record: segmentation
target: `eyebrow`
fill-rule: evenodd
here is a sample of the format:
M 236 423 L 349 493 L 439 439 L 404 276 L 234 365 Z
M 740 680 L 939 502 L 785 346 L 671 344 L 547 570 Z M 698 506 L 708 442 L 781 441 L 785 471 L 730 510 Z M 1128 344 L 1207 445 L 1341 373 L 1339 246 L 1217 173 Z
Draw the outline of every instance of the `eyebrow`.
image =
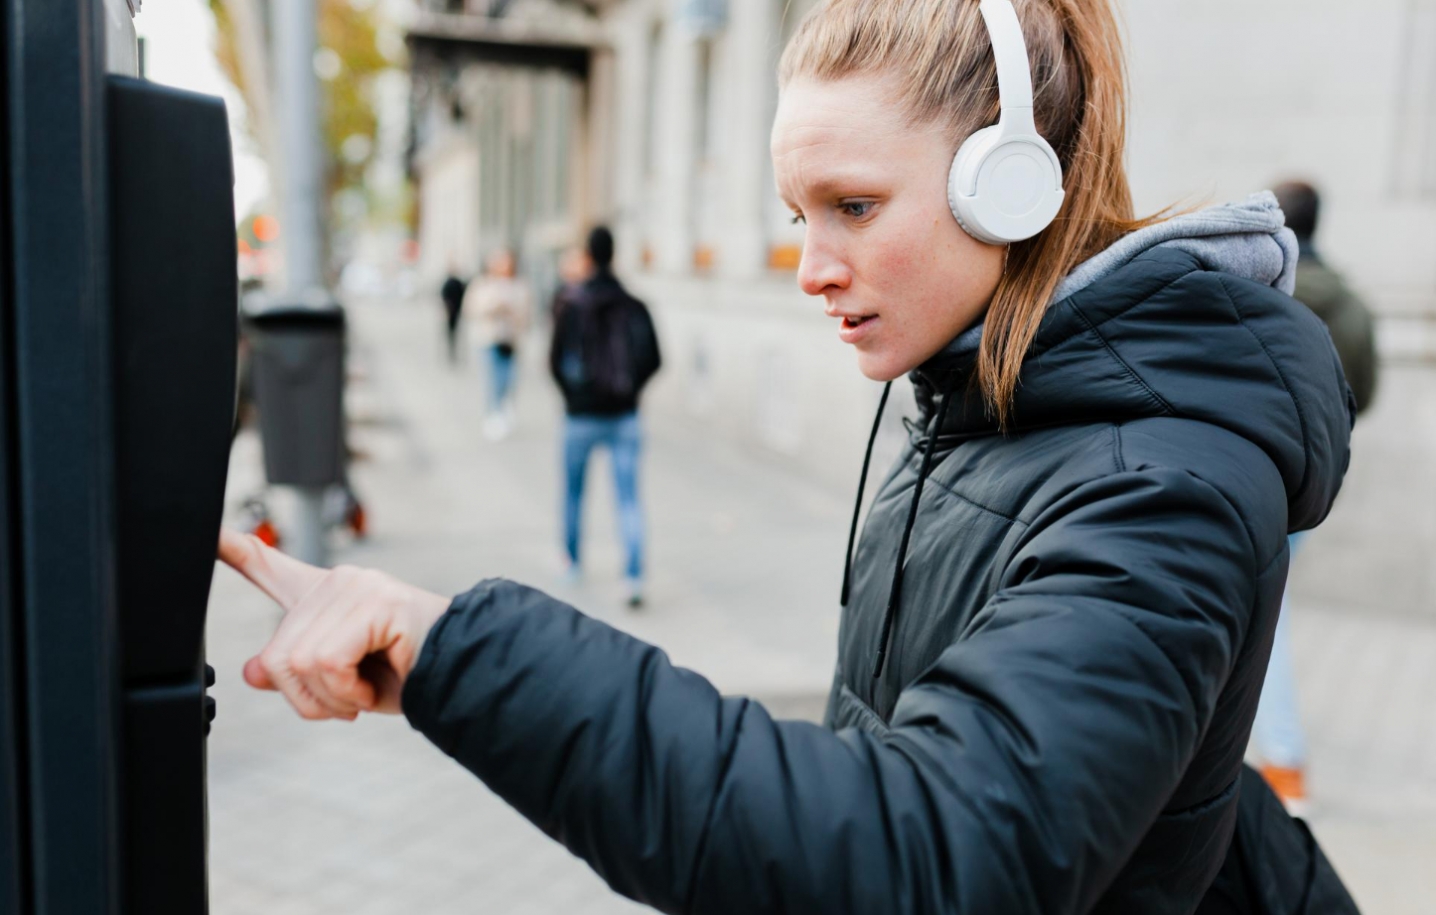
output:
M 823 175 L 811 182 L 803 185 L 809 193 L 819 196 L 830 193 L 834 190 L 848 185 L 873 183 L 882 179 L 875 176 L 861 174 L 854 172 L 837 172 Z M 795 205 L 779 190 L 779 197 L 788 205 L 796 209 Z

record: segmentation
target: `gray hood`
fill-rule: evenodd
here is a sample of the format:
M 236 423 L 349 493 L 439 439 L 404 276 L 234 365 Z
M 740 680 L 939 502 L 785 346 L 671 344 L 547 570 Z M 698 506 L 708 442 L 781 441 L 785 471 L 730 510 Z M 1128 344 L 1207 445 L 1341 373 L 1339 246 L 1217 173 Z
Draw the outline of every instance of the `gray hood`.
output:
M 1106 278 L 1141 255 L 1158 247 L 1189 253 L 1206 269 L 1253 281 L 1290 295 L 1294 290 L 1298 248 L 1296 237 L 1285 225 L 1285 218 L 1273 193 L 1264 191 L 1250 195 L 1245 201 L 1204 208 L 1128 234 L 1102 252 L 1074 268 L 1058 286 L 1053 301 L 1062 300 Z M 954 339 L 944 352 L 953 355 L 977 351 L 983 330 L 980 323 Z
M 1076 267 L 1060 284 L 1054 297 L 1057 302 L 1103 279 L 1142 254 L 1154 248 L 1169 248 L 1190 253 L 1205 269 L 1231 275 L 1269 286 L 1289 295 L 1294 289 L 1298 247 L 1295 235 L 1285 227 L 1285 218 L 1274 195 L 1267 190 L 1249 196 L 1244 202 L 1204 208 L 1126 235 L 1106 250 Z

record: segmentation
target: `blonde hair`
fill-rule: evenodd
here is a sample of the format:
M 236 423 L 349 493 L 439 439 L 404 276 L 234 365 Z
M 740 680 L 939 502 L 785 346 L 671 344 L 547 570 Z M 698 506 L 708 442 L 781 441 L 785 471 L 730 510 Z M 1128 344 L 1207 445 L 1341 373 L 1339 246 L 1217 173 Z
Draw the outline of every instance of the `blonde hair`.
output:
M 1006 270 L 987 312 L 975 381 L 1002 426 L 1007 427 L 1023 362 L 1058 283 L 1072 269 L 1130 231 L 1161 221 L 1164 215 L 1136 219 L 1124 165 L 1126 133 L 1126 75 L 1119 26 L 1109 0 L 1012 0 L 1023 28 L 1032 70 L 1036 126 L 1057 153 L 1064 170 L 1065 201 L 1053 225 L 1032 239 L 1009 246 Z M 954 150 L 972 132 L 998 122 L 1000 107 L 995 60 L 977 0 L 828 0 L 806 16 L 781 56 L 780 87 L 799 77 L 828 81 L 865 73 L 893 79 L 899 99 L 913 126 L 939 125 L 949 132 Z

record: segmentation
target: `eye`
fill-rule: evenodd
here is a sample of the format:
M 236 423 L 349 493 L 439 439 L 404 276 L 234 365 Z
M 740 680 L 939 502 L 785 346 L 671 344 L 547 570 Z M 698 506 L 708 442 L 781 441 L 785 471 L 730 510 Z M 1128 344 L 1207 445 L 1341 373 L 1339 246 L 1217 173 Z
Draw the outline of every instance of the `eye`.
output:
M 873 201 L 852 201 L 840 203 L 838 208 L 847 215 L 855 219 L 860 219 L 868 215 L 871 211 L 874 205 Z

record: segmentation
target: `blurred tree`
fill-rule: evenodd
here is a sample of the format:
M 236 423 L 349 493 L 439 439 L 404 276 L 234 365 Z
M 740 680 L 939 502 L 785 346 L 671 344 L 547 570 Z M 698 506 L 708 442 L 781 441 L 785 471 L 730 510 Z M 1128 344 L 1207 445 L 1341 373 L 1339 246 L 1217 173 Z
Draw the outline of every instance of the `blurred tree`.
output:
M 375 3 L 362 0 L 317 0 L 319 48 L 315 56 L 315 69 L 320 78 L 322 133 L 326 152 L 328 201 L 325 224 L 331 224 L 336 211 L 343 217 L 363 216 L 352 206 L 336 206 L 336 202 L 362 200 L 364 176 L 376 140 L 377 120 L 370 89 L 372 77 L 394 65 L 378 50 Z M 265 33 L 266 3 L 277 0 L 207 0 L 216 21 L 218 37 L 215 53 L 219 64 L 244 98 L 249 114 L 249 129 L 269 162 L 273 163 L 273 125 L 270 119 L 268 38 Z

